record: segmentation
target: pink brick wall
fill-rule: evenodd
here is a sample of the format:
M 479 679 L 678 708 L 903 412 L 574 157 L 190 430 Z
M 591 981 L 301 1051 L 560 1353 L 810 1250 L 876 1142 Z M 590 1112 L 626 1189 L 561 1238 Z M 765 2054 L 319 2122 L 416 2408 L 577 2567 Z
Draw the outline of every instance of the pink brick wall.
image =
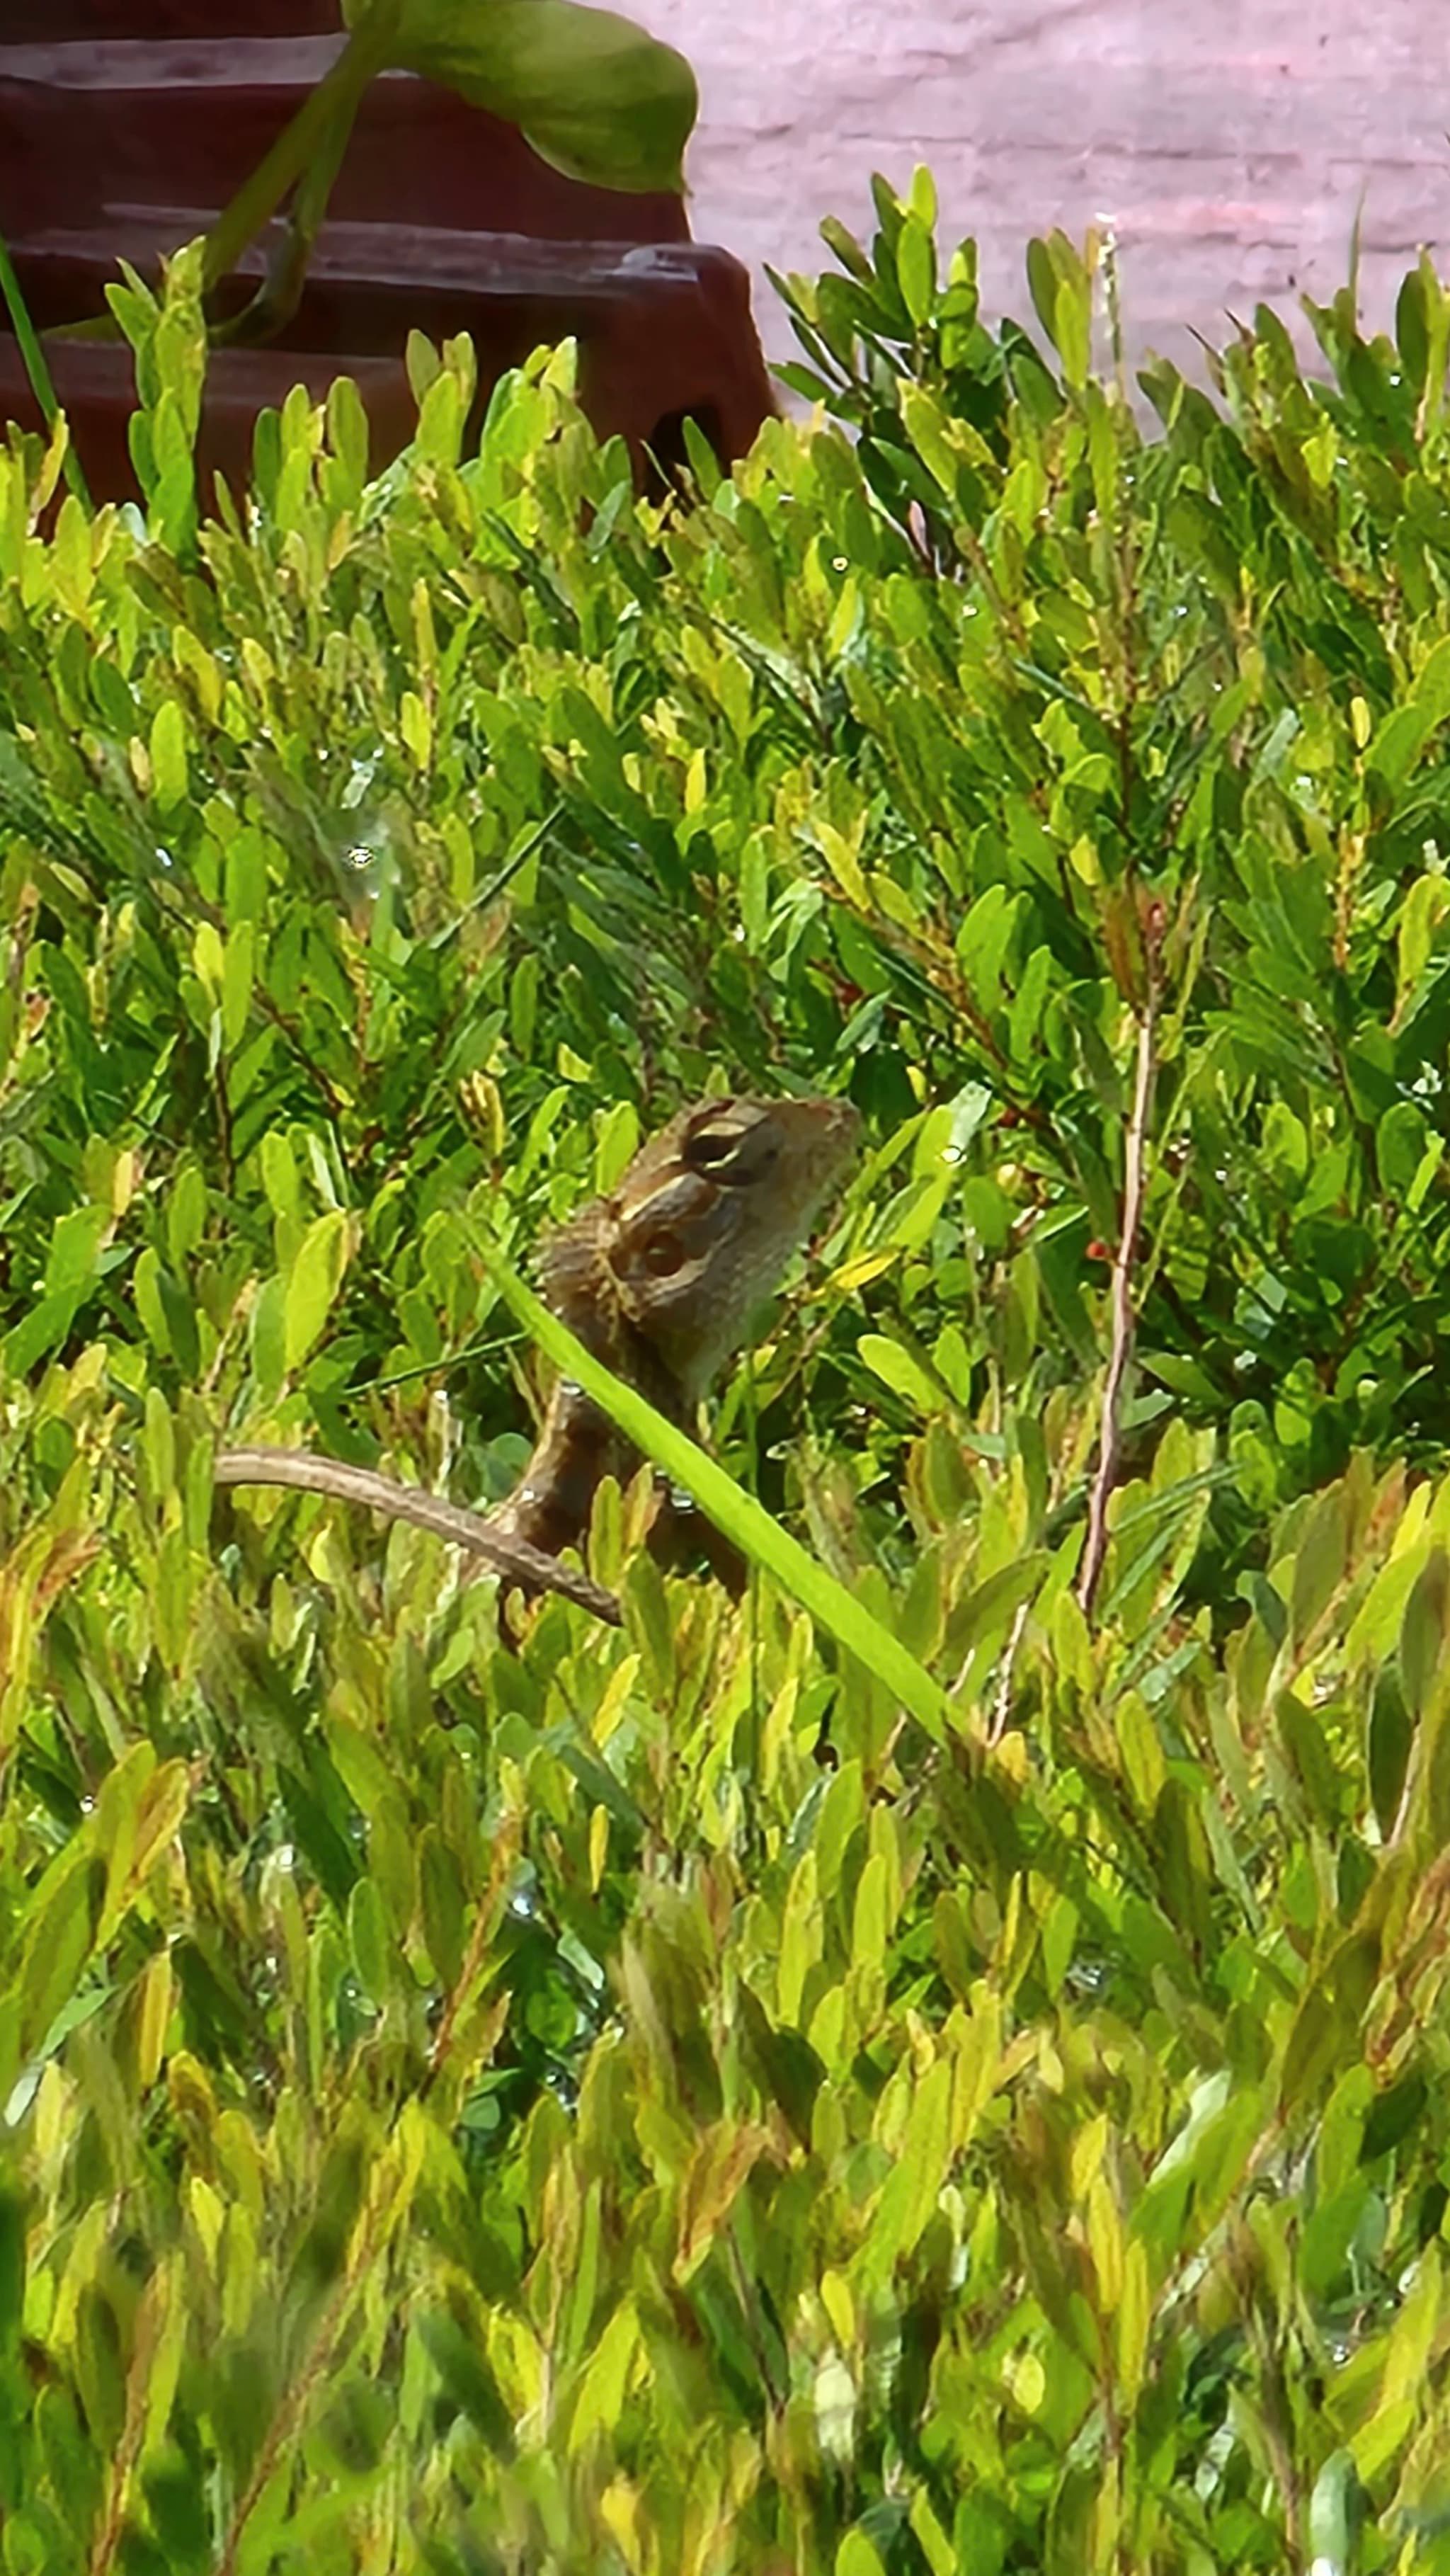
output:
M 681 47 L 697 69 L 704 105 L 689 159 L 695 236 L 731 247 L 757 271 L 756 314 L 770 355 L 790 354 L 790 331 L 759 271 L 762 263 L 813 270 L 826 262 L 814 231 L 822 212 L 869 230 L 868 176 L 878 166 L 901 185 L 919 158 L 937 173 L 945 234 L 977 233 L 988 305 L 1027 313 L 1021 251 L 1029 233 L 1058 222 L 1076 236 L 1099 214 L 1116 219 L 1131 340 L 1191 363 L 1191 326 L 1220 342 L 1226 308 L 1245 315 L 1263 297 L 1296 322 L 1298 290 L 1326 300 L 1347 275 L 1351 229 L 1363 190 L 1361 281 L 1367 319 L 1386 328 L 1398 282 L 1424 240 L 1450 265 L 1450 54 L 1445 11 L 1428 0 L 1119 0 L 765 0 L 621 0 L 656 33 Z

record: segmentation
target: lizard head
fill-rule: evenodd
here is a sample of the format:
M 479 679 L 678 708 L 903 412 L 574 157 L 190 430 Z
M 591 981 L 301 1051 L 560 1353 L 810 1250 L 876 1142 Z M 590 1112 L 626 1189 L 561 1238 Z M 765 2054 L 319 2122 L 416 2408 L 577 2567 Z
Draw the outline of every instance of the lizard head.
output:
M 735 1097 L 697 1103 L 681 1111 L 635 1158 L 612 1194 L 589 1209 L 559 1236 L 549 1266 L 548 1290 L 566 1290 L 559 1309 L 567 1313 L 567 1277 L 588 1240 L 591 1266 L 604 1280 L 620 1315 L 692 1401 L 702 1394 L 721 1363 L 744 1339 L 754 1308 L 769 1295 L 856 1151 L 860 1121 L 848 1102 L 815 1098 L 769 1100 Z

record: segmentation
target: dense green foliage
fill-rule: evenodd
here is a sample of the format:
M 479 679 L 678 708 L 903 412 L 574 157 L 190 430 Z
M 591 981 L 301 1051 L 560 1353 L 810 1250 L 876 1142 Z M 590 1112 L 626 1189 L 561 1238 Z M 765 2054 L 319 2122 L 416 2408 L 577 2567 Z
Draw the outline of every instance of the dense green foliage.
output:
M 1450 1926 L 1450 1482 L 1444 1478 L 1450 648 L 1449 300 L 1426 262 L 1405 285 L 1393 343 L 1360 338 L 1348 296 L 1316 317 L 1331 377 L 1306 383 L 1269 314 L 1223 356 L 1217 400 L 1152 368 L 1153 435 L 1091 359 L 1094 283 L 1064 241 L 1035 245 L 1028 273 L 1047 343 L 980 324 L 968 251 L 940 285 L 922 181 L 832 279 L 790 287 L 829 423 L 770 426 L 748 462 L 659 513 L 574 415 L 560 358 L 500 387 L 479 456 L 459 461 L 468 358 L 417 351 L 418 439 L 373 487 L 352 390 L 262 423 L 252 499 L 199 527 L 189 471 L 202 332 L 184 265 L 164 314 L 134 298 L 148 516 L 54 504 L 59 453 L 0 457 L 0 2451 L 4 2576 L 418 2570 L 434 2576 L 982 2576 L 1450 2569 L 1445 1957 Z M 938 1744 L 767 1580 L 738 1611 L 704 1578 L 664 1580 L 631 1546 L 645 1494 L 601 1496 L 591 1558 L 626 1599 L 618 1636 L 552 1599 L 504 1653 L 491 1598 L 428 1539 L 291 1497 L 211 1494 L 217 1437 L 299 1438 L 478 1499 L 506 1488 L 526 1447 L 528 1362 L 489 1267 L 621 1168 L 641 1130 L 705 1087 L 849 1088 L 871 1141 L 817 1266 L 721 1404 L 719 1452 L 925 1664 L 952 1704 Z M 1101 1576 L 1091 1569 L 1090 1485 L 1105 1437 L 1121 1456 Z M 1112 1369 L 1116 1277 L 1139 1321 L 1122 1392 Z M 1140 1145 L 1142 1222 L 1113 1270 Z

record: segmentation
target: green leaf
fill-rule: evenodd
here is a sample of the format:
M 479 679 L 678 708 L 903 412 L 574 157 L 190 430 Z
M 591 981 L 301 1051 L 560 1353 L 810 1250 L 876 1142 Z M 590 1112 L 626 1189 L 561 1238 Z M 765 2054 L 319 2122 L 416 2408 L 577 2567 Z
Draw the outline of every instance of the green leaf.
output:
M 1356 2487 L 1353 2457 L 1346 2448 L 1333 2452 L 1320 2469 L 1310 2496 L 1308 2546 L 1316 2567 L 1338 2571 L 1348 2565 L 1351 2533 L 1350 2510 Z
M 834 2562 L 834 2576 L 885 2576 L 883 2562 L 871 2541 L 863 2531 L 855 2529 L 845 2535 L 836 2552 Z
M 929 234 L 934 231 L 938 218 L 938 198 L 935 183 L 930 169 L 924 165 L 917 165 L 913 170 L 907 202 L 910 214 Z
M 180 708 L 174 700 L 168 698 L 159 707 L 153 720 L 150 736 L 153 793 L 159 805 L 166 809 L 180 806 L 188 795 L 189 777 L 184 720 Z
M 1411 683 L 1411 703 L 1424 710 L 1432 724 L 1438 725 L 1450 717 L 1450 636 L 1434 643 Z
M 393 1981 L 393 1951 L 386 1910 L 378 1889 L 370 1878 L 357 1881 L 348 1903 L 348 1930 L 350 1947 L 359 1978 L 369 1994 L 378 2002 L 386 2001 Z
M 1201 1952 L 1211 1950 L 1214 1938 L 1211 1854 L 1197 1802 L 1180 1779 L 1169 1778 L 1159 1796 L 1154 1813 L 1154 1833 L 1165 1904 L 1175 1922 Z
M 1435 1548 L 1415 1583 L 1405 1607 L 1399 1640 L 1399 1664 L 1406 1706 L 1412 1720 L 1418 1721 L 1427 1711 L 1437 1679 L 1445 1666 L 1447 1640 L 1450 1636 L 1450 1557 L 1443 1548 Z
M 440 1832 L 431 1826 L 424 1830 L 419 1846 L 419 1879 L 424 1936 L 433 1965 L 442 1985 L 451 1990 L 458 1978 L 463 1960 L 465 1912 L 464 1892 L 456 1859 Z
M 329 385 L 326 404 L 328 438 L 334 454 L 344 470 L 350 492 L 360 499 L 369 464 L 369 432 L 367 414 L 355 382 L 350 377 L 338 376 Z
M 280 1392 L 287 1373 L 287 1284 L 281 1277 L 264 1281 L 253 1308 L 250 1323 L 251 1353 L 259 1397 L 266 1404 Z
M 569 176 L 603 188 L 683 193 L 682 155 L 697 112 L 696 82 L 684 58 L 622 17 L 568 0 L 494 0 L 483 15 L 466 0 L 400 0 L 386 15 L 388 58 L 394 64 L 439 82 L 519 128 L 542 159 Z M 344 12 L 353 26 L 365 25 L 368 11 L 356 0 Z
M 1429 2088 L 1423 2074 L 1416 2069 L 1376 2096 L 1365 2121 L 1360 2148 L 1360 2163 L 1370 2163 L 1399 2146 L 1420 2123 L 1430 2099 Z
M 518 961 L 510 984 L 509 999 L 510 1034 L 512 1043 L 519 1057 L 525 1060 L 532 1052 L 540 979 L 540 960 L 535 952 L 526 952 Z
M 72 1291 L 61 1291 L 42 1296 L 7 1334 L 3 1346 L 6 1370 L 15 1378 L 24 1377 L 63 1340 L 70 1329 L 76 1311 L 76 1297 Z
M 1034 1597 L 1053 1559 L 1047 1550 L 1028 1550 L 1010 1564 L 1001 1567 L 960 1599 L 950 1614 L 947 1633 L 949 1653 L 954 1660 L 965 1656 L 985 1642 L 1005 1634 L 1021 1605 Z
M 378 1745 L 367 1732 L 340 1715 L 333 1715 L 326 1728 L 327 1748 L 350 1797 L 370 1821 L 393 1802 L 396 1794 L 395 1776 Z
M 1412 1102 L 1398 1101 L 1385 1111 L 1376 1134 L 1376 1156 L 1382 1189 L 1398 1201 L 1407 1202 L 1413 1190 L 1427 1149 L 1428 1134 L 1424 1115 Z
M 69 1295 L 76 1303 L 95 1280 L 99 1250 L 113 1222 L 108 1209 L 92 1206 L 71 1210 L 59 1220 L 52 1237 L 45 1270 L 46 1292 Z
M 876 1376 L 920 1411 L 927 1414 L 939 1414 L 947 1400 L 945 1391 L 909 1350 L 889 1336 L 864 1333 L 857 1342 L 857 1353 Z
M 886 1862 L 880 1853 L 873 1853 L 866 1861 L 858 1881 L 853 1909 L 852 1954 L 853 1964 L 879 1967 L 884 1961 L 891 1925 L 888 1919 Z
M 1028 244 L 1025 256 L 1029 290 L 1039 322 L 1050 340 L 1054 338 L 1056 323 L 1057 278 L 1047 242 L 1043 239 L 1034 237 Z
M 1296 1556 L 1290 1603 L 1289 1635 L 1295 1650 L 1301 1653 L 1343 1578 L 1348 1548 L 1347 1499 L 1342 1489 L 1334 1489 L 1322 1497 L 1309 1520 Z
M 1077 392 L 1086 385 L 1091 353 L 1091 303 L 1088 287 L 1065 281 L 1058 287 L 1053 306 L 1053 339 L 1062 359 L 1064 379 Z
M 153 1503 L 161 1506 L 174 1488 L 176 1459 L 174 1430 L 171 1413 L 159 1389 L 152 1387 L 147 1391 L 144 1441 L 148 1482 Z
M 40 2047 L 66 2004 L 70 2002 L 89 1961 L 105 1887 L 105 1865 L 96 1859 L 82 1857 L 75 1866 L 63 1868 L 32 1916 L 19 1963 L 19 2045 L 22 2058 L 28 2058 Z
M 19 2351 L 24 2304 L 27 2229 L 25 2203 L 20 2194 L 8 2184 L 0 2188 L 0 2361 L 13 2362 Z
M 953 2068 L 945 2057 L 932 2066 L 915 2086 L 898 2161 L 884 2186 L 868 2239 L 868 2256 L 873 2270 L 883 2276 L 913 2251 L 936 2208 L 947 2173 L 951 2149 L 951 2105 Z
M 450 2399 L 472 2423 L 490 2449 L 507 2458 L 514 2449 L 513 2424 L 495 2376 L 475 2337 L 465 2334 L 456 2320 L 443 2312 L 425 2310 L 415 2315 L 414 2328 Z
M 167 1244 L 173 1265 L 180 1270 L 199 1245 L 205 1232 L 208 1203 L 206 1182 L 199 1164 L 189 1163 L 178 1174 L 167 1212 Z
M 222 984 L 222 1038 L 227 1051 L 234 1051 L 240 1044 L 246 1029 L 251 1004 L 254 975 L 255 936 L 252 924 L 243 920 L 232 929 L 225 942 Z
M 1341 2062 L 1345 2047 L 1372 1992 L 1379 1962 L 1378 1942 L 1373 1936 L 1358 1932 L 1349 1934 L 1309 1980 L 1290 2031 L 1280 2079 L 1280 2109 L 1285 2117 L 1317 2094 L 1331 2071 Z
M 1433 951 L 1437 935 L 1450 909 L 1450 884 L 1439 874 L 1424 874 L 1412 882 L 1401 910 L 1398 943 L 1398 965 L 1397 1016 L 1402 1016 L 1414 996 Z
M 276 1130 L 268 1130 L 261 1139 L 260 1158 L 263 1185 L 270 1205 L 277 1217 L 300 1220 L 302 1211 L 301 1191 L 295 1160 L 286 1137 Z
M 953 2545 L 932 2507 L 925 2486 L 920 2486 L 912 2498 L 909 2520 L 910 2528 L 921 2548 L 931 2576 L 957 2576 L 959 2562 Z
M 936 268 L 934 247 L 929 229 L 915 214 L 908 214 L 896 245 L 896 266 L 903 299 L 914 328 L 920 329 L 929 316 L 936 291 Z
M 330 1211 L 312 1222 L 303 1237 L 286 1278 L 283 1307 L 285 1367 L 288 1372 L 296 1369 L 322 1336 L 340 1288 L 350 1251 L 348 1218 L 340 1211 Z
M 1384 1668 L 1377 1681 L 1370 1723 L 1368 1757 L 1371 1801 L 1381 1836 L 1388 1837 L 1393 1830 L 1405 1784 L 1415 1727 L 1405 1704 L 1396 1670 L 1391 1666 Z

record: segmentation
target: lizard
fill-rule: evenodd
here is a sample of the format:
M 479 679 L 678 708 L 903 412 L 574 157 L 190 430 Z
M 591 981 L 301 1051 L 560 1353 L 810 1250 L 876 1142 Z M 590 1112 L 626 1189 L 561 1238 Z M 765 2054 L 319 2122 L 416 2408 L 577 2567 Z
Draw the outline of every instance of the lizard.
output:
M 753 1309 L 770 1293 L 854 1154 L 860 1126 L 855 1109 L 840 1099 L 731 1097 L 691 1103 L 640 1149 L 613 1190 L 592 1201 L 545 1243 L 541 1266 L 543 1299 L 591 1351 L 678 1425 L 692 1430 L 711 1380 L 744 1337 Z M 587 1530 L 595 1491 L 605 1474 L 625 1479 L 636 1455 L 602 1410 L 567 1378 L 555 1385 L 532 1453 L 512 1493 L 482 1516 L 379 1475 L 300 1451 L 255 1447 L 219 1453 L 214 1472 L 219 1484 L 282 1484 L 363 1503 L 391 1518 L 406 1518 L 474 1551 L 526 1594 L 558 1589 L 613 1625 L 620 1619 L 615 1596 L 557 1561 Z M 718 1533 L 700 1532 L 714 1569 L 738 1589 L 739 1561 Z M 678 1536 L 678 1519 L 667 1505 L 651 1527 L 650 1544 L 665 1553 Z

